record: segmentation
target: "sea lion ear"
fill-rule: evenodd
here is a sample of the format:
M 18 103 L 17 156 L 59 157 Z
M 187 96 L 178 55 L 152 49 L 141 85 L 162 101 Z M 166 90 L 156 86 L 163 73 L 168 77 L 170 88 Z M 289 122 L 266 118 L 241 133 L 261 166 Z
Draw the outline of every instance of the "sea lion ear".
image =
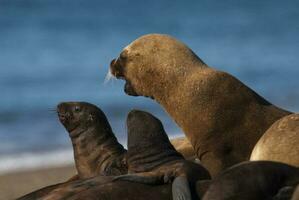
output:
M 92 122 L 93 120 L 94 122 L 94 118 L 92 114 L 89 114 L 88 117 L 88 121 Z

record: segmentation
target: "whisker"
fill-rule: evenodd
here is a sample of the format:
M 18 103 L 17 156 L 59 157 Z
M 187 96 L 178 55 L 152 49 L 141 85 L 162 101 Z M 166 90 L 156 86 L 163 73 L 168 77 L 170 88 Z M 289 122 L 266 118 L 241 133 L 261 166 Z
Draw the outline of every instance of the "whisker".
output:
M 49 112 L 53 113 L 57 113 L 57 109 L 55 108 L 50 108 L 46 110 L 50 111 Z
M 112 83 L 115 79 L 115 78 L 111 72 L 111 70 L 109 69 L 106 75 L 104 80 L 104 84 L 107 84 L 111 79 L 112 81 Z

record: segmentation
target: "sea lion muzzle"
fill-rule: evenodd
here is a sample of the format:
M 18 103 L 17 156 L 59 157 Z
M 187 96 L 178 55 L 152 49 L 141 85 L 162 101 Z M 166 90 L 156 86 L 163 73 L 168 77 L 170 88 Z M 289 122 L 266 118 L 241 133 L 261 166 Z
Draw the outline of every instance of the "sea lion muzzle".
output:
M 124 71 L 124 67 L 122 63 L 123 59 L 121 55 L 120 58 L 116 59 L 113 59 L 110 64 L 110 68 L 111 74 L 117 78 L 117 79 L 121 79 L 126 81 L 124 88 L 125 93 L 132 96 L 139 96 L 133 87 L 130 81 L 125 78 Z
M 125 79 L 123 71 L 123 66 L 121 64 L 120 59 L 113 59 L 110 64 L 110 70 L 112 75 L 119 79 L 123 79 L 123 80 Z

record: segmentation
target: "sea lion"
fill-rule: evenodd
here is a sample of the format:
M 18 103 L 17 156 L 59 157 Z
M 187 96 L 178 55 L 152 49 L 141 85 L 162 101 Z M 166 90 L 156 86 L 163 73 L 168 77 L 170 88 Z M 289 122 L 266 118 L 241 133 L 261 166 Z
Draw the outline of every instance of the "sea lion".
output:
M 299 167 L 299 114 L 293 114 L 286 116 L 274 123 L 263 135 L 255 146 L 252 152 L 250 160 L 269 160 L 281 162 L 285 163 Z
M 65 102 L 59 104 L 57 107 L 57 111 L 60 121 L 69 133 L 73 146 L 75 163 L 78 173 L 79 178 L 88 178 L 99 175 L 119 175 L 128 173 L 125 159 L 126 151 L 123 147 L 117 140 L 105 115 L 99 108 L 92 104 L 84 102 Z
M 186 161 L 181 154 L 177 152 L 170 142 L 161 122 L 161 121 L 149 113 L 137 110 L 133 110 L 128 115 L 127 119 L 128 141 L 127 161 L 128 167 L 128 175 L 122 175 L 115 178 L 114 180 L 125 180 L 129 181 L 155 185 L 160 184 L 172 183 L 172 193 L 173 199 L 179 200 L 180 199 L 193 199 L 196 197 L 195 186 L 196 181 L 204 179 L 210 179 L 209 172 L 202 166 L 191 161 Z
M 98 176 L 87 179 L 80 179 L 61 184 L 59 186 L 55 185 L 56 188 L 54 190 L 49 186 L 38 191 L 29 194 L 19 198 L 16 200 L 62 200 L 60 199 L 77 200 L 117 200 L 121 199 L 128 200 L 144 200 L 157 199 L 170 200 L 172 199 L 171 190 L 171 184 L 157 185 L 150 185 L 132 182 L 122 181 L 115 181 L 113 176 Z M 41 192 L 43 190 L 47 191 L 48 188 L 52 190 L 44 195 L 36 195 L 36 192 Z
M 299 182 L 299 168 L 282 163 L 269 161 L 255 161 L 249 162 L 247 161 L 232 167 L 224 171 L 212 181 L 202 200 L 250 200 L 281 199 L 291 199 L 292 194 L 296 186 Z
M 110 65 L 110 71 L 115 77 L 126 81 L 124 90 L 128 95 L 137 96 L 143 96 L 152 98 L 162 105 L 169 114 L 182 129 L 194 148 L 197 156 L 213 176 L 223 169 L 250 158 L 251 151 L 258 140 L 265 131 L 278 119 L 291 113 L 273 105 L 230 74 L 211 68 L 200 59 L 194 52 L 181 42 L 167 35 L 157 34 L 148 34 L 137 39 L 123 49 L 118 58 L 113 60 Z
M 128 148 L 127 159 L 129 172 L 134 174 L 115 177 L 111 176 L 99 176 L 87 179 L 75 180 L 59 185 L 55 185 L 55 189 L 50 188 L 51 192 L 43 193 L 49 189 L 47 187 L 36 192 L 46 195 L 43 196 L 32 193 L 18 200 L 26 200 L 41 199 L 45 200 L 66 199 L 122 199 L 138 200 L 145 199 L 172 199 L 173 195 L 175 199 L 183 195 L 191 199 L 191 195 L 190 188 L 194 192 L 195 181 L 199 179 L 210 179 L 209 173 L 201 166 L 190 161 L 184 160 L 183 156 L 177 152 L 171 144 L 164 130 L 162 123 L 156 118 L 150 114 L 145 112 L 135 110 L 130 112 L 127 119 L 128 133 Z M 197 195 L 192 193 L 195 200 Z M 153 193 L 153 195 L 148 196 L 149 193 Z M 162 184 L 173 182 L 172 184 Z M 124 181 L 129 180 L 130 182 Z

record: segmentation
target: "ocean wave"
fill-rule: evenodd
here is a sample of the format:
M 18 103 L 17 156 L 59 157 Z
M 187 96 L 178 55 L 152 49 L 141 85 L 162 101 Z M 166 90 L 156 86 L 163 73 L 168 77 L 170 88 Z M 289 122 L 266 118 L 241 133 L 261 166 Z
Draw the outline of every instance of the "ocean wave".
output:
M 31 152 L 13 154 L 2 156 L 0 158 L 0 174 L 4 174 L 13 172 L 31 170 L 44 168 L 57 167 L 69 165 L 74 164 L 73 150 L 71 148 L 69 149 L 54 150 L 45 152 L 39 152 L 35 153 Z M 183 136 L 183 134 L 181 133 L 170 134 L 169 137 L 170 139 Z M 126 148 L 126 140 L 122 139 L 122 140 L 118 141 Z
M 40 168 L 58 167 L 61 166 L 69 165 L 74 163 L 73 153 L 73 149 L 65 149 L 61 150 L 55 150 L 47 152 L 33 153 L 20 153 L 12 155 L 2 156 L 0 158 L 0 174 L 3 174 L 11 172 L 19 171 L 23 171 Z

